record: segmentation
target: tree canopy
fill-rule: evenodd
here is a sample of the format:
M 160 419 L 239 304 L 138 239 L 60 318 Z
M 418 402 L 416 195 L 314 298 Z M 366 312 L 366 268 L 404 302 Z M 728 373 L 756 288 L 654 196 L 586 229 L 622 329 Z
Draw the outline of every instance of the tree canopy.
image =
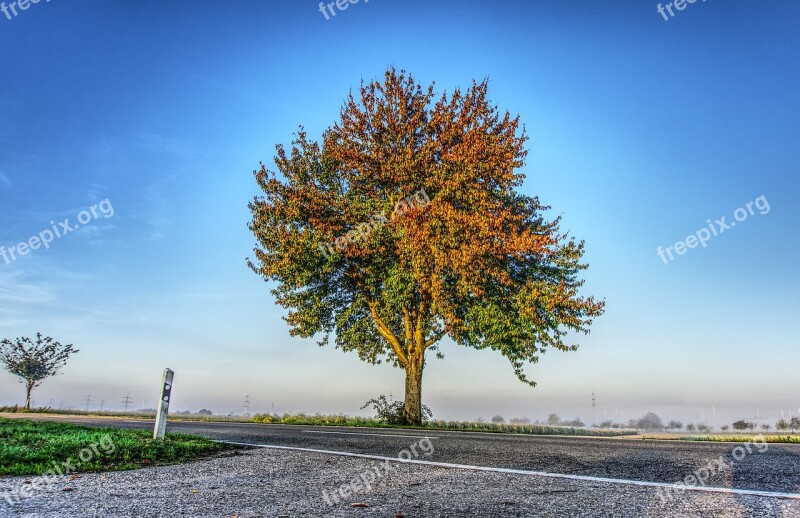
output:
M 408 73 L 389 68 L 383 81 L 365 82 L 347 98 L 336 122 L 323 133 L 321 142 L 313 141 L 301 127 L 288 150 L 278 144 L 274 173 L 263 164 L 254 174 L 264 194 L 249 203 L 252 217 L 249 227 L 258 241 L 250 267 L 266 280 L 277 283 L 271 293 L 288 312 L 285 318 L 294 336 L 319 337 L 322 345 L 333 335 L 337 348 L 357 352 L 361 360 L 372 363 L 390 362 L 406 371 L 406 413 L 409 422 L 419 423 L 421 412 L 421 383 L 426 351 L 434 350 L 444 336 L 463 346 L 497 351 L 508 359 L 518 379 L 535 386 L 523 371 L 526 363 L 536 363 L 547 348 L 572 351 L 578 346 L 565 340 L 569 332 L 588 333 L 592 319 L 602 314 L 604 302 L 580 295 L 583 245 L 560 230 L 560 218 L 546 220 L 540 199 L 517 192 L 523 183 L 527 136 L 517 117 L 499 111 L 487 98 L 488 81 L 474 82 L 469 88 L 436 95 L 433 84 L 424 88 Z

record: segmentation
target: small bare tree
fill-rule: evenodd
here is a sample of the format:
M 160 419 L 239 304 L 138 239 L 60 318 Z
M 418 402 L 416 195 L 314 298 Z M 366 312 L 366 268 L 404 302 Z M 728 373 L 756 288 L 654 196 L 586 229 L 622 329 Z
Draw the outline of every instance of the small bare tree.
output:
M 673 431 L 678 430 L 682 430 L 683 428 L 683 423 L 679 421 L 674 420 L 670 420 L 666 426 L 669 430 Z
M 556 414 L 552 413 L 548 415 L 547 420 L 547 424 L 552 426 L 556 426 L 560 425 L 562 421 L 560 417 Z
M 10 373 L 22 378 L 21 382 L 26 384 L 26 398 L 24 411 L 30 411 L 31 393 L 34 388 L 39 386 L 44 379 L 57 375 L 59 369 L 63 367 L 71 355 L 78 352 L 71 344 L 63 345 L 50 337 L 43 337 L 41 333 L 37 333 L 35 341 L 27 337 L 17 338 L 13 341 L 5 338 L 0 344 L 0 361 Z

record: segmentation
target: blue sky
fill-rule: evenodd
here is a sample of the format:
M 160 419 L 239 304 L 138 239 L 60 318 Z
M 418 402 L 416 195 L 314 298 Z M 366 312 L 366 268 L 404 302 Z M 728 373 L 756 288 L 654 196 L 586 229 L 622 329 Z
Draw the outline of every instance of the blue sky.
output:
M 175 369 L 174 409 L 240 411 L 245 393 L 251 396 L 253 410 L 355 412 L 365 400 L 379 394 L 402 394 L 402 371 L 361 364 L 356 356 L 290 337 L 266 285 L 245 266 L 255 242 L 247 229 L 247 202 L 258 193 L 251 172 L 302 124 L 315 139 L 334 121 L 348 90 L 396 65 L 444 91 L 489 76 L 491 98 L 500 108 L 520 115 L 530 136 L 524 192 L 541 198 L 587 246 L 586 292 L 606 298 L 607 310 L 576 353 L 549 353 L 527 371 L 540 385 L 533 390 L 518 382 L 503 357 L 444 344 L 445 361 L 429 360 L 422 396 L 438 418 L 545 416 L 550 410 L 589 421 L 605 416 L 624 419 L 648 410 L 689 420 L 715 414 L 721 419 L 800 413 L 797 334 L 789 325 L 798 315 L 797 237 L 800 148 L 799 3 L 787 0 L 756 3 L 735 0 L 696 2 L 665 22 L 652 2 L 519 1 L 359 2 L 326 21 L 316 2 L 156 2 L 100 3 L 54 0 L 33 5 L 9 19 L 0 14 L 3 83 L 0 87 L 0 245 L 9 248 L 107 199 L 115 211 L 7 265 L 0 257 L 0 338 L 44 332 L 81 349 L 59 377 L 49 380 L 34 393 L 37 403 L 80 407 L 87 394 L 113 408 L 129 392 L 138 406 L 153 406 L 162 368 Z M 763 195 L 771 207 L 665 265 L 655 252 L 686 237 Z M 23 389 L 10 374 L 0 373 L 0 404 L 19 402 Z M 591 409 L 591 390 L 597 392 L 598 408 Z

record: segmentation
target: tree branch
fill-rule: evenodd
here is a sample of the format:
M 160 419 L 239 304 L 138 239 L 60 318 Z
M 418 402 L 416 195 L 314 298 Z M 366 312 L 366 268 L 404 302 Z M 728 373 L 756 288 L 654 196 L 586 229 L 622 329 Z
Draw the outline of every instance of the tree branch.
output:
M 419 352 L 423 353 L 426 348 L 425 344 L 424 335 L 424 321 L 423 323 L 424 316 L 427 310 L 425 301 L 422 301 L 418 309 L 416 326 L 415 327 L 415 337 L 414 344 L 419 348 Z
M 403 309 L 406 340 L 406 344 L 410 344 L 413 338 L 412 334 L 411 321 L 412 317 L 407 307 L 404 306 Z
M 437 342 L 443 337 L 447 334 L 444 330 L 438 333 L 437 333 L 432 337 L 425 342 L 424 347 L 426 349 L 433 345 Z
M 408 366 L 408 358 L 399 341 L 394 334 L 378 315 L 376 303 L 368 299 L 367 303 L 373 319 L 380 334 L 388 341 L 399 361 L 404 367 Z

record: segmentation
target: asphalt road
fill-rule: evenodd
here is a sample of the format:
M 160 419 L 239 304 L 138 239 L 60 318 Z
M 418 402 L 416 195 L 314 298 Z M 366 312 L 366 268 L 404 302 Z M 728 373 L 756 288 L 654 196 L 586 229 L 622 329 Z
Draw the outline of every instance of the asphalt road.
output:
M 721 443 L 568 437 L 554 437 L 458 432 L 279 425 L 248 423 L 214 423 L 175 421 L 169 424 L 168 431 L 196 434 L 219 440 L 260 445 L 278 446 L 393 457 L 425 437 L 430 437 L 435 450 L 423 460 L 456 464 L 651 482 L 676 483 L 706 467 L 721 466 L 714 461 L 722 459 L 727 469 L 709 469 L 718 472 L 709 476 L 704 486 L 800 494 L 800 445 L 777 444 L 751 446 L 749 453 L 741 444 Z M 152 429 L 152 421 L 101 418 L 59 417 L 57 419 L 93 426 Z

